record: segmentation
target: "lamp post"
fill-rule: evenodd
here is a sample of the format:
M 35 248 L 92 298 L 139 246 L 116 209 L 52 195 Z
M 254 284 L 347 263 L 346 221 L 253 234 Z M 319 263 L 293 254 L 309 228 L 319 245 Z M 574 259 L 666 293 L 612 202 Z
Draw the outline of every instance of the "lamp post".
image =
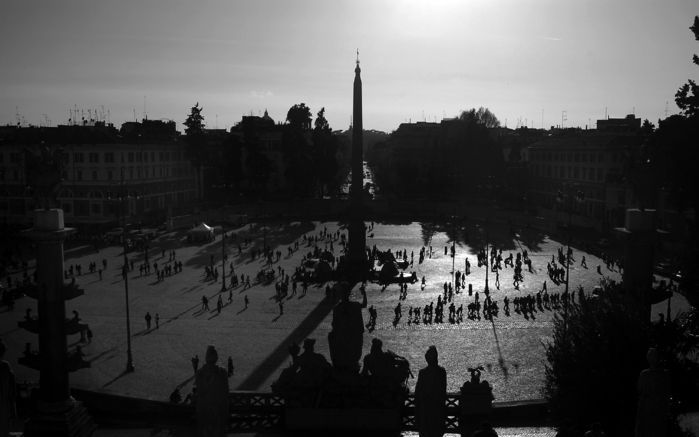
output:
M 126 238 L 126 214 L 123 213 L 124 202 L 128 200 L 128 194 L 125 189 L 126 187 L 124 181 L 124 166 L 121 169 L 121 192 L 119 195 L 119 215 L 124 217 L 124 222 L 122 228 L 123 267 L 122 270 L 122 275 L 124 282 L 126 316 L 127 346 L 127 355 L 126 372 L 131 374 L 135 369 L 133 363 L 131 344 L 130 313 L 129 302 L 128 273 L 128 264 Z
M 483 230 L 485 238 L 485 253 L 486 263 L 485 286 L 484 291 L 487 295 L 489 292 L 489 285 L 488 276 L 490 268 L 489 263 L 490 256 L 489 253 L 489 247 L 487 230 L 486 226 L 486 222 L 484 220 L 483 226 Z
M 567 329 L 568 312 L 569 286 L 570 250 L 573 205 L 573 201 L 580 204 L 584 199 L 584 193 L 580 190 L 574 190 L 574 187 L 566 185 L 565 192 L 559 190 L 557 196 L 557 201 L 560 203 L 565 205 L 564 207 L 568 213 L 567 238 L 567 247 L 565 255 L 566 268 L 565 291 L 566 300 L 564 302 L 564 318 Z
M 222 266 L 222 281 L 221 292 L 227 291 L 226 290 L 226 286 L 225 265 L 225 239 L 226 237 L 224 225 L 222 224 L 221 228 L 222 232 L 222 258 L 221 262 Z

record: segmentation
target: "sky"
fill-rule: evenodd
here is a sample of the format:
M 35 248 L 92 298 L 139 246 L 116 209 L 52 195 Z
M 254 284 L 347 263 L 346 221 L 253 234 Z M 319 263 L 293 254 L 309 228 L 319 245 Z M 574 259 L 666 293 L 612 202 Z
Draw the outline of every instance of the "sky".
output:
M 98 110 L 116 124 L 140 118 L 176 120 L 179 131 L 192 105 L 201 104 L 207 128 L 229 128 L 249 114 L 261 115 L 266 108 L 273 119 L 283 122 L 290 106 L 303 102 L 316 114 L 323 106 L 331 128 L 344 130 L 351 124 L 353 79 L 357 48 L 362 68 L 364 128 L 391 132 L 405 121 L 438 121 L 470 108 L 487 107 L 508 127 L 584 126 L 606 116 L 623 117 L 630 112 L 654 122 L 679 111 L 673 101 L 676 90 L 690 78 L 699 79 L 699 69 L 692 64 L 692 53 L 699 53 L 699 43 L 688 28 L 699 11 L 697 0 L 262 0 L 250 1 L 130 0 L 108 1 L 3 0 L 0 21 L 0 124 L 22 121 L 34 125 L 67 124 L 71 108 Z

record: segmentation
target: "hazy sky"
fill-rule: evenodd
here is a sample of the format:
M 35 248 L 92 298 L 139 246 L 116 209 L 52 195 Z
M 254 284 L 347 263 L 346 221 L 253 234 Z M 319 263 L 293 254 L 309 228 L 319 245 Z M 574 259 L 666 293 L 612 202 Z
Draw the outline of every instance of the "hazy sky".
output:
M 688 28 L 699 11 L 697 0 L 408 0 L 226 1 L 156 0 L 148 1 L 2 0 L 0 22 L 0 123 L 14 123 L 16 110 L 31 124 L 44 124 L 44 113 L 54 125 L 67 122 L 69 109 L 75 105 L 84 110 L 105 107 L 115 124 L 142 117 L 145 103 L 148 117 L 174 119 L 180 130 L 189 108 L 199 101 L 208 127 L 231 127 L 243 114 L 260 113 L 266 108 L 275 120 L 283 120 L 289 107 L 303 101 L 316 113 L 322 106 L 333 129 L 346 129 L 351 121 L 355 50 L 359 48 L 362 71 L 365 128 L 393 131 L 400 122 L 449 118 L 470 107 L 487 106 L 510 128 L 523 123 L 536 127 L 544 126 L 560 124 L 563 110 L 567 111 L 566 126 L 586 124 L 604 116 L 621 117 L 635 109 L 637 116 L 655 121 L 666 113 L 677 113 L 673 93 L 689 78 L 698 78 L 699 70 L 691 62 L 692 53 L 699 53 L 699 46 Z

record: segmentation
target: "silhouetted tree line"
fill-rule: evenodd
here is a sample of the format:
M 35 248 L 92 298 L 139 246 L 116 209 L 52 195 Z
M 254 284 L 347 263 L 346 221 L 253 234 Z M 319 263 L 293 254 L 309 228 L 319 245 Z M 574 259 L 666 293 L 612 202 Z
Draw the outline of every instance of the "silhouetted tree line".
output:
M 504 161 L 500 144 L 492 131 L 501 125 L 496 116 L 486 108 L 465 110 L 456 119 L 446 119 L 439 123 L 423 123 L 403 124 L 385 141 L 374 146 L 367 155 L 381 193 L 400 196 L 425 195 L 441 195 L 448 196 L 465 193 L 492 193 L 499 185 L 504 169 Z
M 197 103 L 191 110 L 185 122 L 185 140 L 188 145 L 189 156 L 206 190 L 208 200 L 229 201 L 241 196 L 261 198 L 271 195 L 292 195 L 296 197 L 318 197 L 337 192 L 345 175 L 343 169 L 348 167 L 338 160 L 340 146 L 338 136 L 334 135 L 325 115 L 325 108 L 320 109 L 312 126 L 311 110 L 303 103 L 293 105 L 287 113 L 285 125 L 275 125 L 271 119 L 263 120 L 258 117 L 244 117 L 234 132 L 206 131 L 201 107 Z M 270 178 L 277 169 L 273 154 L 281 152 L 284 186 L 279 187 L 275 193 L 270 192 Z M 270 150 L 269 145 L 263 143 L 264 135 L 271 132 L 281 133 L 281 144 L 278 150 Z
M 699 159 L 699 86 L 691 78 L 687 83 L 681 86 L 676 93 L 675 101 L 681 112 L 659 121 L 657 130 L 650 122 L 645 121 L 642 129 L 653 132 L 642 152 L 642 157 L 639 178 L 642 193 L 652 187 L 652 195 L 645 199 L 645 206 L 654 207 L 657 194 L 667 194 L 668 207 L 673 207 L 684 214 L 689 234 L 685 240 L 685 252 L 679 256 L 681 264 L 677 266 L 682 272 L 682 281 L 688 297 L 696 304 L 699 300 L 699 295 L 695 284 L 699 283 L 699 276 L 695 267 L 696 260 L 699 255 L 699 233 L 697 229 L 696 215 L 699 210 L 699 174 L 697 167 Z M 699 16 L 695 16 L 693 24 L 690 28 L 696 40 L 699 41 Z M 699 67 L 699 56 L 693 54 L 693 63 Z

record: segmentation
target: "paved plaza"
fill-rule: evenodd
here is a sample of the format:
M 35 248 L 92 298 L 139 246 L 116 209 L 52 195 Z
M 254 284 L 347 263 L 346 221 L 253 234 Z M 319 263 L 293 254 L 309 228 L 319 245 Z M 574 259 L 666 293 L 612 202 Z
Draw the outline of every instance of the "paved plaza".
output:
M 230 355 L 236 368 L 229 384 L 232 390 L 269 391 L 272 383 L 289 363 L 288 346 L 310 336 L 317 339 L 316 350 L 329 358 L 327 338 L 334 300 L 325 298 L 325 284 L 309 287 L 307 295 L 300 292 L 284 300 L 282 316 L 276 301 L 274 285 L 254 284 L 248 291 L 239 286 L 232 290 L 232 301 L 228 303 L 228 291 L 222 294 L 224 305 L 220 315 L 215 308 L 222 283 L 206 280 L 204 270 L 213 255 L 220 272 L 221 238 L 203 245 L 188 244 L 183 231 L 160 235 L 151 245 L 149 262 L 168 265 L 169 251 L 176 250 L 176 260 L 183 262 L 183 271 L 158 282 L 155 275 L 140 276 L 138 265 L 143 261 L 143 251 L 128 254 L 136 263 L 129 275 L 130 305 L 134 373 L 124 373 L 126 362 L 125 294 L 120 272 L 122 248 L 114 246 L 97 251 L 87 246 L 70 247 L 65 254 L 65 265 L 82 264 L 83 274 L 75 279 L 86 291 L 84 296 L 67 302 L 67 315 L 76 310 L 94 333 L 92 342 L 82 347 L 92 367 L 71 374 L 71 384 L 77 387 L 157 400 L 167 400 L 174 388 L 180 386 L 184 396 L 189 393 L 194 374 L 191 359 L 196 353 L 203 362 L 206 345 L 215 344 L 223 366 Z M 368 303 L 378 310 L 376 329 L 364 333 L 364 352 L 368 353 L 372 337 L 383 339 L 384 347 L 408 358 L 414 374 L 425 365 L 424 353 L 429 345 L 436 345 L 448 376 L 448 391 L 456 391 L 469 378 L 467 367 L 484 365 L 484 378 L 493 385 L 496 402 L 542 398 L 540 390 L 544 379 L 544 346 L 551 334 L 553 311 L 538 312 L 527 318 L 512 311 L 508 318 L 502 310 L 502 299 L 537 293 L 546 279 L 549 293 L 562 292 L 564 285 L 555 286 L 547 277 L 546 266 L 562 243 L 532 229 L 514 229 L 507 225 L 475 225 L 469 229 L 454 229 L 444 225 L 411 223 L 375 224 L 368 234 L 367 244 L 385 250 L 415 252 L 414 265 L 405 270 L 427 278 L 424 291 L 418 283 L 409 286 L 407 300 L 403 301 L 403 319 L 393 327 L 393 310 L 400 298 L 397 284 L 383 288 L 371 282 L 367 287 Z M 527 249 L 536 273 L 530 274 L 524 269 L 524 280 L 518 291 L 512 288 L 512 268 L 506 267 L 501 275 L 501 289 L 496 291 L 492 274 L 490 285 L 492 297 L 500 302 L 501 312 L 493 321 L 468 321 L 454 325 L 447 323 L 427 325 L 406 323 L 408 308 L 427 305 L 441 294 L 443 283 L 451 281 L 452 263 L 463 272 L 466 257 L 471 261 L 471 273 L 465 280 L 476 291 L 482 291 L 486 269 L 477 267 L 476 254 L 486 237 L 504 252 Z M 281 260 L 271 266 L 292 274 L 310 248 L 302 242 L 303 235 L 312 236 L 325 229 L 330 233 L 346 231 L 340 223 L 303 221 L 280 224 L 248 225 L 228 232 L 237 236 L 228 240 L 226 274 L 232 261 L 236 274 L 250 275 L 253 280 L 265 263 L 261 258 L 251 260 L 251 249 L 262 249 L 263 241 L 282 252 Z M 4 312 L 0 318 L 0 332 L 9 347 L 8 360 L 12 363 L 19 380 L 38 381 L 38 373 L 15 363 L 28 341 L 37 349 L 37 337 L 17 327 L 27 307 L 36 312 L 34 299 L 19 298 L 13 312 Z M 619 272 L 608 270 L 600 259 L 573 246 L 575 262 L 570 271 L 572 290 L 582 285 L 588 293 L 601 279 L 595 268 L 601 263 L 603 276 L 618 280 Z M 105 258 L 108 266 L 101 281 L 97 274 L 84 274 L 90 261 L 100 265 Z M 444 254 L 444 246 L 450 246 L 450 236 L 458 240 L 455 260 Z M 418 252 L 425 245 L 433 247 L 433 256 L 418 264 Z M 146 330 L 145 313 L 159 316 L 159 327 Z M 474 299 L 463 292 L 455 296 L 455 305 L 468 304 Z M 238 244 L 248 237 L 253 242 L 238 252 Z M 202 310 L 202 296 L 208 296 L 210 310 Z M 288 256 L 287 248 L 298 241 L 300 248 Z M 588 269 L 580 267 L 581 255 L 586 255 Z M 333 243 L 334 253 L 341 254 L 339 239 Z M 78 343 L 79 335 L 69 337 L 70 346 Z M 356 300 L 361 298 L 356 286 L 353 295 Z M 249 306 L 245 309 L 244 296 L 249 298 Z M 413 390 L 416 379 L 409 380 Z M 364 310 L 365 323 L 370 318 Z

